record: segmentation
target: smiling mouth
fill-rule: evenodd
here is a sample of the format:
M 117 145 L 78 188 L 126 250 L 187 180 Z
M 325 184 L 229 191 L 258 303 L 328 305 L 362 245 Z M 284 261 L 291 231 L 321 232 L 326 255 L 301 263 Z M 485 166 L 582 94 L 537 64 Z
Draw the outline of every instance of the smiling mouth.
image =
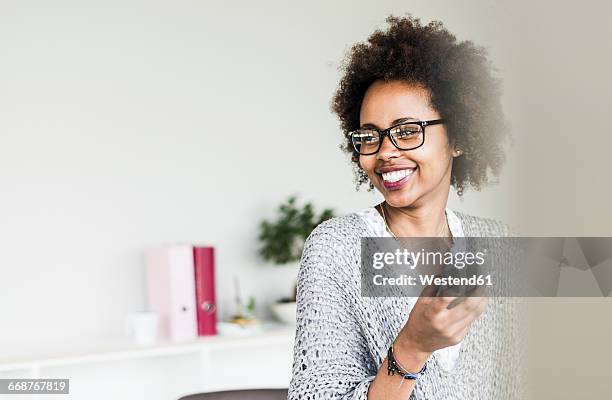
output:
M 383 183 L 384 187 L 389 190 L 396 190 L 405 184 L 418 168 L 414 168 L 409 168 L 396 170 L 379 174 Z
M 395 171 L 383 173 L 381 175 L 384 182 L 393 183 L 399 182 L 401 180 L 413 174 L 416 169 L 417 168 L 410 168 L 406 169 L 398 170 Z

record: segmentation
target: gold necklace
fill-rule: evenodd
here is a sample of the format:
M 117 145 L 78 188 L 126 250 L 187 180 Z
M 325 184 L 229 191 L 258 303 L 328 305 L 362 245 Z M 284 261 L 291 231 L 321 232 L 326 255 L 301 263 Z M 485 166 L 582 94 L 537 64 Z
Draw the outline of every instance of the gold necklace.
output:
M 380 208 L 383 219 L 386 229 L 393 238 L 398 239 L 396 235 L 393 233 L 388 224 L 386 216 L 384 210 L 384 206 L 387 202 L 384 202 L 380 204 Z M 445 224 L 442 229 L 436 236 L 437 237 L 445 237 L 445 235 L 441 235 L 445 230 L 447 224 Z M 452 244 L 453 242 L 452 231 L 450 236 L 451 242 Z
M 386 216 L 384 210 L 384 203 L 379 204 L 385 227 L 388 232 L 393 238 L 397 239 L 396 235 L 393 233 L 388 224 Z

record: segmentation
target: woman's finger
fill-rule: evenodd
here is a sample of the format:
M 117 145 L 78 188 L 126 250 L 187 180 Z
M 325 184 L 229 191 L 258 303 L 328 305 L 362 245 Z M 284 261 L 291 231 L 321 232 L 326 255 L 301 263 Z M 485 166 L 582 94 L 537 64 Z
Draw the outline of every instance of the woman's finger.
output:
M 488 302 L 488 297 L 462 297 L 460 302 L 455 306 L 449 309 L 448 316 L 449 320 L 455 323 L 462 320 L 467 319 L 471 321 L 483 312 Z M 474 314 L 475 314 L 474 318 L 469 318 Z

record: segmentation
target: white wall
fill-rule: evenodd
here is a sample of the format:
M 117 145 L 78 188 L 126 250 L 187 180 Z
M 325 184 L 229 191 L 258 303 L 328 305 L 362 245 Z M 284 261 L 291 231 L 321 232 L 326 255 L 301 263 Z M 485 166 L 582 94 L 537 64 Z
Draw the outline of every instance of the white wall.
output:
M 329 111 L 330 100 L 337 83 L 339 62 L 352 43 L 363 39 L 391 13 L 411 12 L 427 21 L 438 17 L 458 36 L 488 46 L 501 67 L 511 59 L 493 39 L 504 14 L 503 8 L 485 2 L 388 1 L 368 2 L 341 1 L 327 2 L 244 1 L 237 3 L 201 1 L 53 1 L 0 1 L 0 259 L 0 348 L 21 351 L 23 344 L 51 344 L 121 335 L 125 314 L 145 308 L 141 252 L 146 246 L 167 241 L 184 241 L 217 246 L 218 293 L 222 317 L 228 315 L 233 294 L 232 276 L 241 275 L 244 294 L 256 294 L 263 312 L 264 303 L 289 293 L 295 269 L 266 266 L 256 258 L 256 225 L 291 193 L 345 213 L 374 204 L 378 196 L 364 191 L 355 193 L 348 159 L 337 149 L 341 139 L 336 119 Z M 509 179 L 501 186 L 451 203 L 456 209 L 502 218 L 509 214 Z M 239 138 L 257 139 L 248 144 Z

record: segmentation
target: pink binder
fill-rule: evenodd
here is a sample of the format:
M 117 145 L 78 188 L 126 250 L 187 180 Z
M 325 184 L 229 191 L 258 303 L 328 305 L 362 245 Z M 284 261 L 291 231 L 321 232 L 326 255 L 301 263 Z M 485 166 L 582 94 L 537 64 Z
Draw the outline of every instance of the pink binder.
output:
M 151 249 L 146 252 L 147 293 L 150 310 L 157 313 L 160 318 L 160 337 L 176 341 L 194 339 L 197 335 L 197 322 L 195 302 L 195 292 L 194 269 L 193 248 L 189 245 L 169 245 Z

